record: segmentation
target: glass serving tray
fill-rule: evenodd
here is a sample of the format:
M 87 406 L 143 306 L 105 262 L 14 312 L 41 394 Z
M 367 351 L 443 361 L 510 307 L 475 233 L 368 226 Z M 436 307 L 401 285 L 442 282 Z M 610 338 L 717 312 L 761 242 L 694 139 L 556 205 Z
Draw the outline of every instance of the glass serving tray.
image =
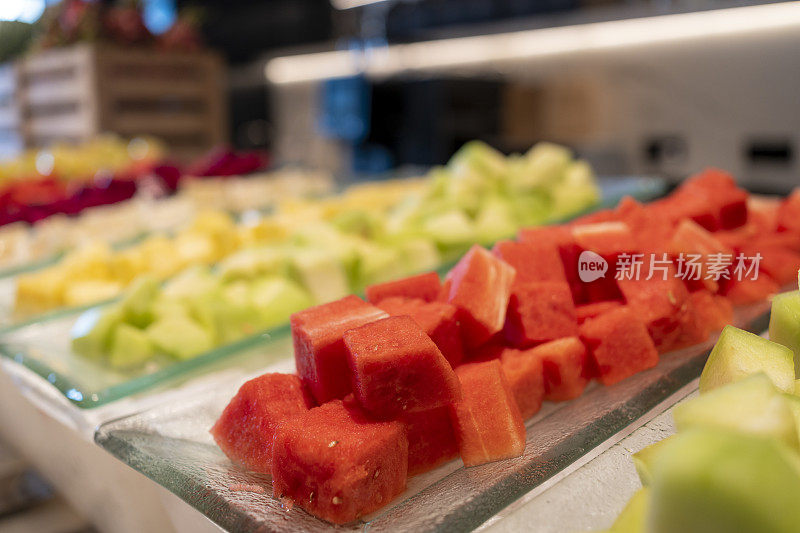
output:
M 195 377 L 201 373 L 231 365 L 256 365 L 252 368 L 262 368 L 274 357 L 290 357 L 288 325 L 211 350 L 185 362 L 167 358 L 155 359 L 136 371 L 122 372 L 77 355 L 71 349 L 70 332 L 81 313 L 100 313 L 109 302 L 100 305 L 55 311 L 19 324 L 5 325 L 2 318 L 10 313 L 14 295 L 14 278 L 0 278 L 0 355 L 27 367 L 51 384 L 75 405 L 82 408 L 93 408 L 156 387 L 165 387 Z M 626 194 L 643 201 L 654 199 L 666 191 L 666 181 L 655 178 L 603 178 L 600 182 L 604 197 L 598 208 L 614 205 Z M 439 269 L 444 274 L 452 265 L 447 263 Z
M 698 376 L 716 339 L 711 339 L 704 344 L 663 355 L 657 366 L 609 387 L 594 384 L 577 400 L 556 404 L 547 404 L 527 425 L 527 445 L 522 457 L 466 468 L 459 459 L 409 481 L 407 490 L 387 507 L 351 525 L 335 527 L 308 514 L 298 507 L 287 509 L 272 497 L 269 477 L 247 471 L 232 464 L 214 444 L 209 429 L 242 382 L 242 378 L 216 383 L 212 390 L 186 398 L 178 404 L 168 405 L 102 424 L 95 435 L 95 441 L 113 455 L 174 493 L 225 529 L 238 532 L 307 531 L 466 531 L 476 528 L 507 506 L 605 443 L 608 447 L 637 428 L 636 422 Z M 767 326 L 769 303 L 737 310 L 736 324 L 752 331 L 762 331 Z M 262 371 L 293 371 L 292 361 L 282 361 Z

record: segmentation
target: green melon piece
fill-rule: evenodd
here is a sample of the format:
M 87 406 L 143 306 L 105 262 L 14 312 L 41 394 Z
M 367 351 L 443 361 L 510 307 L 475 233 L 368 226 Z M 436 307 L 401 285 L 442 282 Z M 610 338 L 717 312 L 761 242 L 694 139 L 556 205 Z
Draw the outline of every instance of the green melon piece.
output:
M 121 323 L 116 326 L 113 332 L 109 356 L 109 364 L 113 367 L 119 369 L 125 369 L 137 367 L 154 356 L 154 348 L 148 337 L 143 331 L 125 323 Z
M 107 355 L 111 342 L 111 338 L 114 328 L 124 320 L 125 313 L 117 304 L 107 309 L 94 308 L 81 315 L 73 328 L 71 345 L 74 352 L 84 357 L 92 359 L 102 359 Z
M 259 314 L 259 322 L 262 328 L 271 328 L 286 323 L 292 313 L 302 310 L 313 305 L 312 297 L 300 286 L 285 278 L 269 278 L 255 283 L 252 288 L 251 295 L 253 303 Z
M 219 274 L 223 281 L 229 281 L 239 279 L 255 279 L 261 276 L 283 274 L 287 271 L 288 265 L 287 251 L 283 248 L 273 247 L 263 247 L 244 250 L 232 255 L 221 262 L 218 268 Z
M 348 281 L 342 263 L 334 254 L 321 250 L 299 250 L 293 255 L 291 269 L 292 277 L 307 289 L 316 303 L 325 303 L 341 298 L 350 292 Z
M 184 298 L 193 297 L 213 291 L 218 287 L 219 283 L 217 279 L 211 272 L 207 266 L 198 266 L 188 269 L 182 272 L 165 284 L 163 292 L 168 297 L 177 299 Z
M 792 351 L 784 346 L 743 330 L 727 325 L 723 330 L 707 361 L 700 378 L 699 387 L 702 394 L 715 388 L 741 379 L 757 372 L 764 372 L 778 388 L 786 392 L 794 391 L 795 370 Z
M 670 439 L 675 438 L 672 436 L 655 443 L 635 453 L 632 457 L 636 470 L 641 482 L 645 486 L 649 486 L 652 482 L 652 465 L 659 452 Z
M 506 158 L 503 154 L 482 141 L 474 140 L 466 143 L 453 155 L 448 163 L 448 168 L 457 175 L 466 172 L 473 172 L 479 175 L 489 178 L 499 178 L 506 172 L 507 168 Z
M 455 209 L 427 219 L 423 226 L 423 233 L 445 248 L 451 247 L 464 246 L 475 241 L 475 231 L 472 221 L 467 217 L 463 211 Z
M 794 383 L 794 389 L 793 394 L 797 396 L 800 396 L 800 379 L 796 379 Z
M 125 315 L 125 321 L 138 328 L 144 328 L 153 321 L 152 304 L 156 297 L 160 292 L 160 282 L 153 277 L 148 276 L 144 276 L 139 278 L 134 282 L 121 300 L 119 304 Z
M 787 347 L 792 350 L 795 357 L 795 374 L 800 376 L 800 290 L 776 295 L 772 301 L 769 329 L 769 336 L 772 341 Z
M 673 415 L 678 432 L 699 427 L 712 428 L 723 428 L 778 439 L 795 449 L 800 449 L 798 442 L 798 433 L 794 415 L 787 400 L 775 387 L 770 379 L 762 372 L 736 382 L 715 389 L 690 400 L 679 404 L 673 409 Z
M 213 348 L 212 335 L 205 329 L 187 317 L 181 316 L 174 316 L 159 319 L 148 327 L 145 332 L 152 343 L 161 352 L 179 359 L 188 359 Z
M 634 494 L 620 513 L 612 526 L 607 533 L 646 533 L 646 521 L 650 505 L 650 489 L 646 487 L 640 489 Z
M 654 464 L 650 508 L 648 515 L 648 533 L 797 533 L 800 522 L 800 508 L 797 504 L 797 496 L 800 492 L 800 470 L 796 453 L 777 440 L 738 433 L 705 429 L 680 433 L 660 451 Z
M 402 242 L 395 244 L 398 250 L 406 273 L 414 273 L 427 271 L 436 269 L 441 265 L 442 261 L 441 255 L 433 241 L 429 239 L 419 238 L 406 239 Z
M 491 244 L 502 239 L 512 237 L 517 231 L 517 225 L 512 216 L 508 203 L 498 198 L 491 198 L 484 203 L 479 212 L 474 224 L 474 228 L 477 236 L 480 242 L 486 244 Z

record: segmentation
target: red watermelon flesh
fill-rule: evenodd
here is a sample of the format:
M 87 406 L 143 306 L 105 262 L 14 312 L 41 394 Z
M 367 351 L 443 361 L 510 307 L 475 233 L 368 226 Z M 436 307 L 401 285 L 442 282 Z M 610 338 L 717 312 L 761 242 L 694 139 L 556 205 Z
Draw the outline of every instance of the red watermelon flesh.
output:
M 450 415 L 450 406 L 444 406 L 435 409 L 404 414 L 399 420 L 405 424 L 407 428 L 409 450 L 408 455 L 408 475 L 412 476 L 426 472 L 458 456 L 459 452 L 458 444 Z
M 571 225 L 594 224 L 608 222 L 613 222 L 618 220 L 615 212 L 610 209 L 603 209 L 578 217 L 571 222 Z
M 760 271 L 768 274 L 781 286 L 796 283 L 800 266 L 800 253 L 783 247 L 775 246 L 767 246 L 755 244 L 751 246 L 744 246 L 740 252 L 747 258 L 753 258 L 760 254 L 761 256 L 759 267 Z
M 451 282 L 448 302 L 456 306 L 461 327 L 461 333 L 467 347 L 479 346 L 503 328 L 510 295 L 515 276 L 515 269 L 477 244 L 468 252 L 448 274 L 446 279 Z
M 772 233 L 778 230 L 778 212 L 781 201 L 774 198 L 758 197 L 750 196 L 747 201 L 748 211 L 748 226 L 754 226 L 761 233 Z
M 734 253 L 732 249 L 724 245 L 709 232 L 690 220 L 684 220 L 678 225 L 668 246 L 668 251 L 680 261 L 681 253 L 687 259 L 693 254 L 701 255 L 700 279 L 699 283 L 712 292 L 716 292 L 718 288 L 718 281 L 713 279 L 707 279 L 709 272 L 709 265 L 713 257 L 717 254 L 728 255 L 732 261 Z
M 536 349 L 521 350 L 508 348 L 503 350 L 500 358 L 502 369 L 523 419 L 530 418 L 540 410 L 544 397 L 545 389 L 543 363 L 542 359 L 533 351 Z
M 350 377 L 343 337 L 345 331 L 388 316 L 384 311 L 365 302 L 356 296 L 351 295 L 339 300 L 309 308 L 291 315 L 291 327 L 297 371 L 299 376 L 309 388 L 317 403 L 323 403 L 335 398 L 342 398 L 351 391 Z
M 576 398 L 582 394 L 593 373 L 589 363 L 586 348 L 578 337 L 567 337 L 543 344 L 531 349 L 532 354 L 541 359 L 543 363 L 545 394 L 544 399 L 551 401 L 564 401 Z
M 428 410 L 455 402 L 462 396 L 458 381 L 452 368 L 432 340 L 410 316 L 393 316 L 346 331 L 344 338 L 348 353 L 354 393 L 360 405 L 375 416 L 384 419 L 395 418 L 403 413 Z
M 567 282 L 563 264 L 557 247 L 551 244 L 536 244 L 527 242 L 501 241 L 495 245 L 492 251 L 498 257 L 512 266 L 516 271 L 515 284 L 531 281 L 554 281 Z
M 673 227 L 670 221 L 653 215 L 652 210 L 629 196 L 625 196 L 616 207 L 615 213 L 618 220 L 625 223 L 633 231 L 634 247 L 641 252 L 654 251 L 659 251 L 663 252 L 673 231 Z
M 769 275 L 764 272 L 759 272 L 757 279 L 746 277 L 741 280 L 735 278 L 728 280 L 722 280 L 720 293 L 727 298 L 734 305 L 744 305 L 756 303 L 763 301 L 780 291 L 780 286 Z
M 689 294 L 684 284 L 676 275 L 676 269 L 672 264 L 666 265 L 666 272 L 658 271 L 655 267 L 651 270 L 649 262 L 643 266 L 641 274 L 637 279 L 624 279 L 618 280 L 618 284 L 627 304 L 645 324 L 656 347 L 661 353 L 674 349 L 676 338 L 680 335 L 681 324 L 686 310 Z
M 558 338 L 577 335 L 578 329 L 575 307 L 569 287 L 565 283 L 553 282 L 527 282 L 516 287 L 510 301 L 504 331 L 505 339 L 513 346 L 523 348 Z
M 796 188 L 781 204 L 777 212 L 777 226 L 780 231 L 792 231 L 800 233 L 800 188 Z
M 507 348 L 505 340 L 501 333 L 494 336 L 487 342 L 477 347 L 470 349 L 466 354 L 467 361 L 471 363 L 489 361 L 500 358 L 503 351 Z
M 624 307 L 600 315 L 593 319 L 588 320 L 581 325 L 580 336 L 587 348 L 600 381 L 605 385 L 614 384 L 636 373 L 654 366 L 659 362 L 658 353 L 644 323 L 638 317 L 637 313 L 630 309 Z
M 231 400 L 210 431 L 221 450 L 234 462 L 255 471 L 267 474 L 271 473 L 273 437 L 278 427 L 288 419 L 306 412 L 313 406 L 313 401 L 297 375 L 270 373 L 250 380 L 243 384 L 237 393 Z
M 396 280 L 369 286 L 366 289 L 366 297 L 369 302 L 376 305 L 386 298 L 396 297 L 413 298 L 429 302 L 437 300 L 441 289 L 441 283 L 437 272 L 428 272 Z
M 800 232 L 788 231 L 781 231 L 783 232 L 760 234 L 754 237 L 750 244 L 756 247 L 762 246 L 765 247 L 776 247 L 788 249 L 793 251 L 800 252 Z
M 606 222 L 603 223 L 573 226 L 572 231 L 574 242 L 583 250 L 592 251 L 607 259 L 612 259 L 621 253 L 636 251 L 633 233 L 629 227 L 624 222 Z
M 456 308 L 452 305 L 445 302 L 426 302 L 421 300 L 394 297 L 383 300 L 377 305 L 392 316 L 408 315 L 413 318 L 438 347 L 453 368 L 462 361 L 464 356 L 459 324 L 456 315 Z
M 576 306 L 576 317 L 579 324 L 581 324 L 586 320 L 597 316 L 610 310 L 622 307 L 622 302 L 618 301 L 600 301 Z
M 518 233 L 518 241 L 539 245 L 551 245 L 560 248 L 564 247 L 573 243 L 572 233 L 569 226 L 559 225 L 557 226 L 547 226 L 526 228 L 522 228 Z
M 724 326 L 732 323 L 734 316 L 733 307 L 729 300 L 722 296 L 712 294 L 706 291 L 698 291 L 690 295 L 690 300 L 695 311 L 695 315 L 698 323 L 702 325 L 709 333 L 721 331 Z
M 519 456 L 524 452 L 526 439 L 524 422 L 508 383 L 503 373 L 500 361 L 495 360 L 481 363 L 471 363 L 460 366 L 456 370 L 463 392 L 462 399 L 451 407 L 451 415 L 458 440 L 461 457 L 466 466 L 474 466 L 490 462 Z
M 709 168 L 687 182 L 683 187 L 687 192 L 705 201 L 714 214 L 719 228 L 724 229 L 736 228 L 746 223 L 748 214 L 747 205 L 748 193 L 737 186 L 735 181 L 730 174 L 719 169 Z
M 386 505 L 405 489 L 408 464 L 407 430 L 402 422 L 375 422 L 353 404 L 345 406 L 341 400 L 334 400 L 291 419 L 279 427 L 274 437 L 272 473 L 274 496 L 281 498 L 287 498 L 313 515 L 336 524 L 349 523 Z

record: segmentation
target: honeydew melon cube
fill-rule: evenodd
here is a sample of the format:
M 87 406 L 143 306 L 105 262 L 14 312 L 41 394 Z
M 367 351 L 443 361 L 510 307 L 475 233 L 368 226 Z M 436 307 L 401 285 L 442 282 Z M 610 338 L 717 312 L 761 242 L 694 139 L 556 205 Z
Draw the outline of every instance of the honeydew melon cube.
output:
M 800 518 L 800 508 L 797 504 L 797 496 L 800 492 L 800 468 L 796 453 L 779 440 L 719 430 L 704 429 L 680 433 L 661 450 L 653 465 L 653 482 L 651 486 L 651 502 L 647 521 L 648 533 L 751 533 L 796 533 Z
M 132 325 L 141 328 L 146 327 L 153 320 L 152 305 L 155 299 L 160 292 L 160 284 L 158 280 L 149 276 L 144 276 L 137 279 L 127 292 L 120 302 L 120 306 L 123 310 L 125 314 L 125 321 Z
M 217 289 L 219 285 L 218 279 L 213 275 L 208 267 L 204 266 L 197 266 L 185 270 L 172 279 L 165 283 L 163 293 L 166 297 L 176 299 L 189 298 L 208 293 Z
M 489 198 L 483 205 L 480 210 L 474 223 L 475 232 L 480 242 L 486 244 L 491 244 L 499 240 L 513 236 L 516 232 L 518 228 L 510 209 L 509 203 L 498 198 Z
M 795 377 L 793 355 L 792 351 L 784 346 L 743 330 L 727 325 L 723 330 L 707 361 L 700 378 L 699 386 L 701 394 L 723 385 L 737 381 L 757 372 L 764 372 L 780 390 L 793 393 Z
M 359 254 L 355 272 L 352 282 L 352 286 L 359 289 L 372 284 L 403 276 L 407 272 L 403 267 L 403 262 L 400 252 L 394 248 L 364 242 L 359 248 Z
M 175 315 L 186 316 L 190 314 L 188 306 L 181 300 L 165 296 L 162 292 L 154 301 L 152 307 L 152 313 L 154 320 Z
M 314 302 L 308 292 L 294 282 L 285 278 L 275 277 L 255 282 L 252 287 L 251 296 L 253 303 L 260 315 L 260 323 L 263 328 L 268 328 L 287 323 L 291 314 L 311 306 Z
M 111 366 L 118 369 L 126 369 L 139 366 L 143 363 L 152 358 L 155 352 L 151 342 L 147 335 L 140 329 L 125 323 L 120 323 L 115 327 L 113 331 L 108 361 Z
M 396 245 L 406 272 L 414 273 L 433 270 L 440 266 L 442 262 L 442 257 L 433 241 L 429 239 L 418 238 L 404 240 Z
M 770 379 L 764 373 L 759 373 L 715 389 L 676 406 L 673 411 L 674 420 L 678 431 L 701 427 L 733 430 L 780 440 L 795 449 L 800 450 L 798 443 L 798 432 L 794 414 L 787 400 L 775 387 Z
M 350 291 L 347 277 L 341 261 L 333 254 L 326 251 L 310 249 L 306 250 L 299 250 L 292 256 L 291 267 L 292 278 L 299 282 L 311 295 L 315 303 L 323 303 L 333 301 L 347 295 Z
M 117 304 L 106 309 L 95 307 L 82 314 L 76 322 L 71 331 L 71 345 L 74 352 L 84 357 L 92 359 L 102 359 L 107 355 L 110 346 L 112 333 L 116 326 L 124 321 L 124 312 Z
M 663 448 L 670 439 L 675 438 L 673 435 L 644 448 L 636 453 L 632 456 L 633 462 L 642 485 L 649 486 L 652 482 L 652 473 L 653 463 L 658 455 L 659 451 Z
M 93 304 L 114 298 L 121 292 L 123 288 L 121 284 L 115 281 L 95 280 L 86 280 L 73 282 L 66 286 L 64 294 L 63 303 L 68 306 L 83 306 Z
M 795 357 L 795 371 L 796 375 L 800 374 L 800 291 L 793 291 L 776 295 L 772 301 L 769 329 L 770 340 L 785 346 L 792 350 Z
M 158 350 L 168 355 L 182 360 L 189 359 L 212 348 L 214 344 L 211 334 L 205 329 L 187 317 L 183 316 L 173 316 L 159 319 L 148 327 L 145 331 L 148 338 Z
M 507 170 L 506 158 L 503 154 L 482 141 L 474 140 L 463 145 L 452 157 L 448 163 L 448 168 L 456 175 L 467 173 L 473 173 L 490 178 L 501 178 Z
M 649 488 L 645 487 L 640 489 L 634 494 L 620 513 L 612 526 L 607 533 L 644 533 L 647 531 L 646 526 L 647 515 L 650 507 L 650 501 L 651 497 Z
M 548 142 L 542 142 L 535 145 L 525 154 L 524 159 L 526 164 L 524 172 L 515 173 L 516 184 L 528 187 L 534 187 L 551 186 L 556 183 L 563 181 L 565 173 L 573 159 L 572 154 L 568 148 Z
M 243 250 L 232 255 L 221 262 L 218 267 L 218 271 L 223 281 L 229 281 L 239 279 L 254 279 L 266 275 L 277 275 L 285 273 L 288 267 L 287 251 L 283 248 L 277 247 L 263 247 Z
M 550 219 L 553 201 L 550 194 L 542 191 L 532 191 L 512 195 L 509 200 L 514 219 L 517 225 L 522 227 L 539 225 Z
M 434 240 L 437 244 L 446 248 L 465 246 L 475 241 L 476 232 L 472 222 L 462 210 L 452 210 L 426 220 L 422 228 L 424 234 Z

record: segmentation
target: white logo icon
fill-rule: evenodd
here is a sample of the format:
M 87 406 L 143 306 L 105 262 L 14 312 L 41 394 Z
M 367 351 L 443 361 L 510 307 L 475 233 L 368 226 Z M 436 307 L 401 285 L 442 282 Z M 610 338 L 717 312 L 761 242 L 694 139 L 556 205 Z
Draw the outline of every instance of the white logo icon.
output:
M 578 272 L 580 280 L 585 283 L 591 282 L 605 276 L 608 269 L 608 263 L 603 257 L 596 253 L 591 251 L 582 251 L 579 257 L 578 264 Z

